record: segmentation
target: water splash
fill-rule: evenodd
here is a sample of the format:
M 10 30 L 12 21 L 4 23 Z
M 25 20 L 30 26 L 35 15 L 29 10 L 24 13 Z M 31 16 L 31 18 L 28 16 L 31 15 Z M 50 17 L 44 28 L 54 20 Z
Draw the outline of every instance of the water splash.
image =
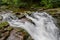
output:
M 54 23 L 53 18 L 48 14 L 45 12 L 40 13 L 40 12 L 33 12 L 30 16 L 29 15 L 26 15 L 26 17 L 27 19 L 19 19 L 12 15 L 7 13 L 7 14 L 2 15 L 4 20 L 8 21 L 9 24 L 10 24 L 10 26 L 13 26 L 13 27 L 20 27 L 24 29 L 30 34 L 34 40 L 60 40 L 59 38 L 59 32 L 58 31 L 60 30 L 58 29 Z M 31 20 L 30 22 L 29 20 Z M 29 19 L 29 20 L 28 20 Z M 31 22 L 32 21 L 32 22 Z

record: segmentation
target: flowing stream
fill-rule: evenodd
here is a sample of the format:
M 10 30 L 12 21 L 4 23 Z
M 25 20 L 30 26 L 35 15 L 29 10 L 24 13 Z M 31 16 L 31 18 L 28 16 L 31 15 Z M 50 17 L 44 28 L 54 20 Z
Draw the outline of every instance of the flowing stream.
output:
M 23 28 L 24 29 L 29 33 L 34 40 L 60 40 L 59 37 L 60 37 L 59 34 L 59 28 L 57 28 L 53 20 L 52 16 L 51 16 L 45 12 L 31 12 L 33 13 L 29 16 L 30 15 L 26 15 L 25 14 L 26 18 L 19 19 L 14 15 L 10 14 L 12 13 L 1 14 L 2 17 L 3 15 L 3 21 L 7 21 L 10 25 L 10 26 Z

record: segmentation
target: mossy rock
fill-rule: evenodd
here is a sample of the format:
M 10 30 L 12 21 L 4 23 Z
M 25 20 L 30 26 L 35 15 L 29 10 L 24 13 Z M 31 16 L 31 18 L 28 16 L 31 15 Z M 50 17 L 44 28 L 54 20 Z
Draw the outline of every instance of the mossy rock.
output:
M 0 17 L 0 21 L 2 21 L 3 17 L 1 15 Z
M 13 28 L 9 26 L 4 30 L 10 31 L 14 29 Z
M 7 27 L 9 25 L 8 22 L 4 22 L 0 23 L 0 29 Z
M 30 35 L 27 31 L 21 28 L 17 28 L 17 29 L 15 27 L 16 32 L 17 30 L 16 35 L 17 34 L 23 35 L 23 40 L 33 40 Z M 23 34 L 20 34 L 21 33 Z

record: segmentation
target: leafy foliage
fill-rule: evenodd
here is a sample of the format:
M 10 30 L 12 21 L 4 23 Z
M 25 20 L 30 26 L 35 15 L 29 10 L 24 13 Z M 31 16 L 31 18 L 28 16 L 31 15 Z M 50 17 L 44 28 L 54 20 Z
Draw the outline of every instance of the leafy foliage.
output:
M 51 4 L 52 0 L 42 0 L 41 3 L 41 4 L 47 8 L 52 8 L 52 2 Z
M 52 0 L 53 7 L 60 7 L 60 0 Z
M 27 7 L 36 6 L 41 6 L 39 7 L 43 6 L 41 7 L 51 8 L 56 7 L 60 7 L 60 0 L 0 0 L 0 5 L 9 5 L 17 7 L 24 7 L 22 8 L 26 7 L 29 8 Z

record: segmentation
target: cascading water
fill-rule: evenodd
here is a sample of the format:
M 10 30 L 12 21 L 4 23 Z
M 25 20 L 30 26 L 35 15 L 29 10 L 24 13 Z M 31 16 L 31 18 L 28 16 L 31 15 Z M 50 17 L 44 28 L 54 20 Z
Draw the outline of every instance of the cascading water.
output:
M 41 13 L 40 12 L 34 12 L 30 16 L 29 15 L 26 15 L 26 17 L 27 19 L 19 19 L 14 16 L 8 13 L 0 15 L 3 16 L 3 20 L 7 21 L 10 24 L 10 26 L 13 26 L 13 27 L 20 27 L 26 30 L 31 35 L 34 40 L 60 40 L 59 38 L 59 29 L 56 27 L 56 25 L 54 24 L 53 19 L 51 16 L 44 12 Z M 31 20 L 30 22 L 29 20 Z M 28 20 L 28 19 L 30 19 Z

